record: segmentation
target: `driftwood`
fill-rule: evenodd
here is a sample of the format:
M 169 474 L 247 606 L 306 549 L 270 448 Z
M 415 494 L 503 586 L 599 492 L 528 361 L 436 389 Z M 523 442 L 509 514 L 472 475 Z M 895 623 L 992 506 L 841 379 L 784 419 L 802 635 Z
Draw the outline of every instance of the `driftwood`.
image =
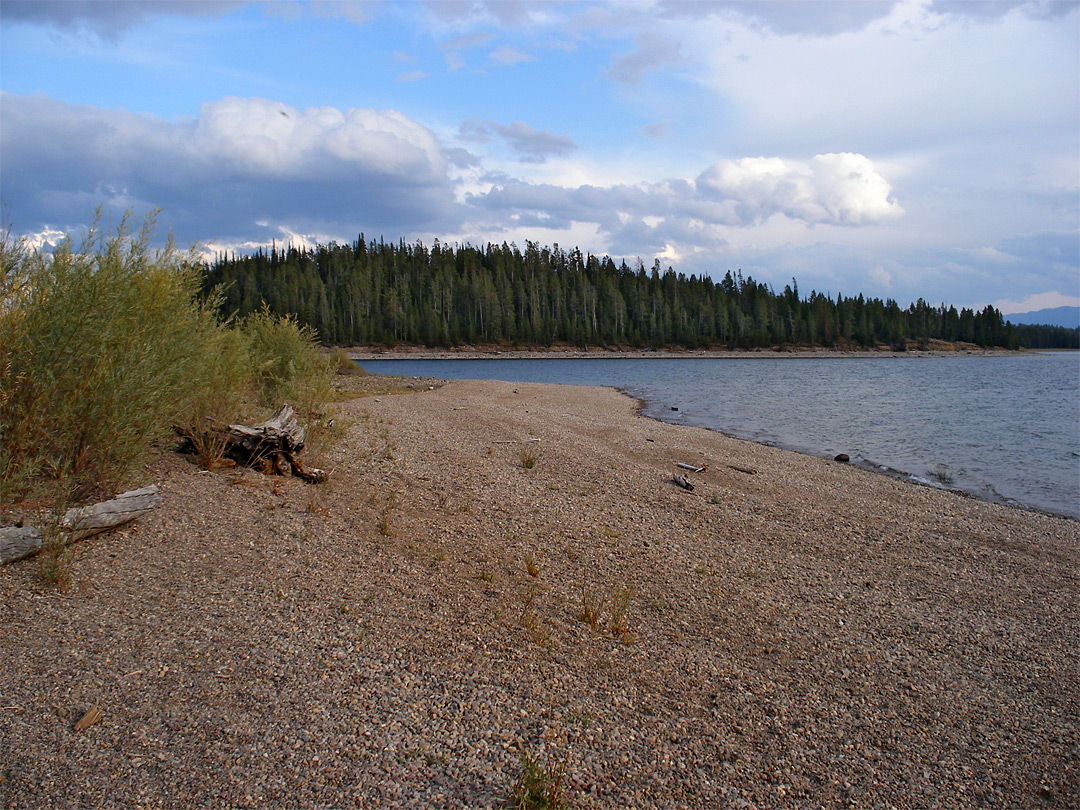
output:
M 16 561 L 35 554 L 40 550 L 43 543 L 43 534 L 35 528 L 29 527 L 5 527 L 0 529 L 0 565 Z
M 673 482 L 678 486 L 688 491 L 693 491 L 695 488 L 693 484 L 687 479 L 681 475 L 675 474 L 672 478 Z
M 297 456 L 304 447 L 305 429 L 297 420 L 294 409 L 286 403 L 270 419 L 250 426 L 233 424 L 221 429 L 211 428 L 206 432 L 223 446 L 223 456 L 245 466 L 255 467 L 268 474 L 294 475 L 311 483 L 318 483 L 328 476 L 323 470 L 305 468 Z M 188 428 L 176 427 L 176 431 L 184 441 L 179 448 L 181 452 L 193 452 L 197 439 Z
M 160 504 L 162 499 L 155 484 L 139 489 L 123 493 L 113 499 L 89 506 L 69 509 L 58 523 L 59 537 L 67 544 L 126 523 L 139 517 Z M 11 527 L 0 529 L 0 564 L 5 564 L 39 553 L 44 541 L 44 533 L 33 527 Z
M 79 732 L 84 731 L 98 722 L 104 717 L 104 714 L 98 707 L 94 706 L 87 710 L 78 722 L 74 725 L 74 731 Z
M 676 462 L 677 466 L 682 469 L 697 473 L 703 472 L 707 469 L 707 465 L 703 465 L 697 466 L 692 464 L 681 462 Z
M 734 465 L 728 464 L 727 466 L 731 469 L 750 475 L 755 475 L 756 471 L 755 469 Z

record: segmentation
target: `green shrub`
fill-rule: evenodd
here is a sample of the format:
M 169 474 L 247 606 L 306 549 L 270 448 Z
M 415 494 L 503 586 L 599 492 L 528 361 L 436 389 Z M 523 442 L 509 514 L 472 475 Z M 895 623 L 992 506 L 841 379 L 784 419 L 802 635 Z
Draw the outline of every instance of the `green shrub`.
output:
M 319 348 L 316 331 L 300 324 L 290 316 L 276 316 L 264 305 L 263 309 L 246 317 L 241 328 L 247 342 L 253 377 L 253 393 L 257 403 L 266 409 L 276 409 L 286 401 L 294 406 L 301 422 L 306 425 L 306 444 L 315 459 L 341 434 L 341 426 L 336 426 L 324 409 L 332 398 L 338 362 Z
M 219 465 L 224 454 L 225 444 L 220 427 L 242 421 L 245 402 L 250 394 L 252 376 L 248 350 L 248 341 L 239 330 L 219 323 L 216 314 L 220 306 L 220 296 L 214 296 L 198 307 L 198 338 L 192 345 L 192 365 L 191 396 L 185 414 L 179 425 L 189 438 L 202 467 L 212 469 Z
M 254 376 L 253 391 L 256 401 L 266 408 L 276 408 L 286 401 L 291 402 L 301 415 L 311 419 L 321 415 L 321 409 L 330 398 L 337 366 L 335 360 L 320 351 L 315 331 L 308 326 L 302 325 L 289 315 L 281 316 L 273 314 L 265 305 L 261 311 L 248 315 L 243 321 L 242 330 L 248 341 L 249 351 Z
M 333 350 L 330 354 L 331 359 L 336 368 L 336 372 L 340 375 L 363 376 L 367 374 L 366 370 L 350 357 L 346 350 L 338 348 Z
M 153 441 L 169 436 L 174 424 L 189 431 L 204 467 L 215 466 L 223 449 L 210 428 L 238 421 L 251 398 L 267 409 L 289 401 L 307 424 L 309 445 L 335 435 L 322 409 L 331 398 L 336 363 L 318 349 L 313 331 L 265 309 L 236 326 L 219 321 L 220 296 L 199 300 L 203 269 L 193 251 L 180 252 L 170 240 L 162 250 L 150 250 L 155 218 L 151 214 L 135 234 L 127 215 L 113 231 L 102 231 L 99 216 L 76 250 L 69 239 L 50 256 L 0 232 L 0 505 L 33 496 L 56 508 L 93 495 L 111 495 L 127 483 Z
M 134 236 L 128 216 L 110 234 L 100 230 L 98 218 L 76 250 L 69 239 L 50 256 L 5 237 L 0 245 L 4 274 L 0 310 L 2 342 L 0 364 L 0 503 L 37 491 L 67 501 L 98 491 L 113 492 L 125 482 L 151 441 L 165 435 L 191 402 L 193 347 L 207 319 L 194 304 L 201 277 L 193 254 L 180 252 L 170 240 L 163 250 L 149 249 L 155 217 L 149 216 Z
M 517 780 L 511 789 L 504 806 L 516 810 L 565 810 L 572 806 L 566 794 L 565 778 L 568 755 L 564 754 L 561 758 L 544 764 L 527 750 L 521 754 L 521 769 Z

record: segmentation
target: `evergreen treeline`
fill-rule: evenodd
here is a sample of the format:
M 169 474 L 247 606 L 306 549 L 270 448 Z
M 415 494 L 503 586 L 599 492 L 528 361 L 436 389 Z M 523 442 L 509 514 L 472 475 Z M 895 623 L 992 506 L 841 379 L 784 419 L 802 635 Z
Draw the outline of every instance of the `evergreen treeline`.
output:
M 934 339 L 1016 348 L 1021 334 L 990 305 L 980 312 L 930 306 L 921 300 L 904 310 L 893 301 L 812 294 L 802 299 L 795 281 L 781 292 L 729 271 L 721 281 L 662 270 L 657 260 L 650 271 L 604 258 L 527 242 L 523 253 L 516 245 L 448 246 L 365 241 L 363 234 L 350 246 L 335 243 L 310 249 L 275 249 L 245 257 L 221 256 L 206 270 L 206 290 L 222 285 L 226 311 L 244 316 L 266 304 L 273 313 L 291 315 L 316 329 L 325 343 L 343 345 L 404 343 L 440 347 L 479 343 L 663 346 L 752 348 L 782 345 L 839 345 L 907 347 Z
M 1080 349 L 1080 328 L 1069 328 L 1061 326 L 1043 325 L 1021 325 L 1014 326 L 1021 346 L 1032 349 Z

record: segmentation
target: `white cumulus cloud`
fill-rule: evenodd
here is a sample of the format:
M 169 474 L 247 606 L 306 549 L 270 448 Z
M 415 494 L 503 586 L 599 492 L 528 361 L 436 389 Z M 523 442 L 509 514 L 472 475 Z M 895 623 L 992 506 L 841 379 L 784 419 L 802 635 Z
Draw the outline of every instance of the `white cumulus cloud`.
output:
M 19 213 L 17 226 L 27 230 L 78 225 L 98 203 L 112 209 L 162 207 L 166 224 L 175 228 L 181 239 L 247 239 L 264 231 L 262 222 L 310 231 L 351 233 L 355 226 L 391 227 L 394 232 L 412 226 L 437 227 L 457 205 L 442 146 L 431 131 L 396 111 L 318 107 L 301 110 L 267 99 L 229 97 L 202 105 L 198 118 L 174 121 L 87 106 L 74 106 L 41 96 L 20 96 L 3 93 L 0 111 L 4 137 L 0 144 L 5 197 Z
M 696 186 L 703 199 L 728 205 L 736 220 L 743 224 L 760 222 L 777 213 L 810 224 L 859 225 L 881 222 L 901 216 L 904 210 L 891 196 L 891 186 L 866 156 L 849 153 L 818 155 L 806 162 L 762 157 L 723 161 L 714 164 L 697 178 Z

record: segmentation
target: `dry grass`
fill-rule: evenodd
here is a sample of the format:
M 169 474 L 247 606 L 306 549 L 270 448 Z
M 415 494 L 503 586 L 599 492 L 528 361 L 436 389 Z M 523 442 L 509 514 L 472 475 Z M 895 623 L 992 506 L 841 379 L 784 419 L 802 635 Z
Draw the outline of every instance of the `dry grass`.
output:
M 531 551 L 526 553 L 525 560 L 525 565 L 527 573 L 534 578 L 538 578 L 540 575 L 540 570 L 536 559 Z
M 624 641 L 632 641 L 633 639 L 629 629 L 628 612 L 635 588 L 631 585 L 624 587 L 616 587 L 612 595 L 610 611 L 610 630 L 612 635 Z
M 600 627 L 603 604 L 599 597 L 583 582 L 581 588 L 581 609 L 579 615 L 579 619 L 590 626 L 594 631 Z
M 508 796 L 505 806 L 514 810 L 566 810 L 572 806 L 566 790 L 566 772 L 569 752 L 543 763 L 529 751 L 524 751 L 521 757 L 521 769 L 519 775 Z

